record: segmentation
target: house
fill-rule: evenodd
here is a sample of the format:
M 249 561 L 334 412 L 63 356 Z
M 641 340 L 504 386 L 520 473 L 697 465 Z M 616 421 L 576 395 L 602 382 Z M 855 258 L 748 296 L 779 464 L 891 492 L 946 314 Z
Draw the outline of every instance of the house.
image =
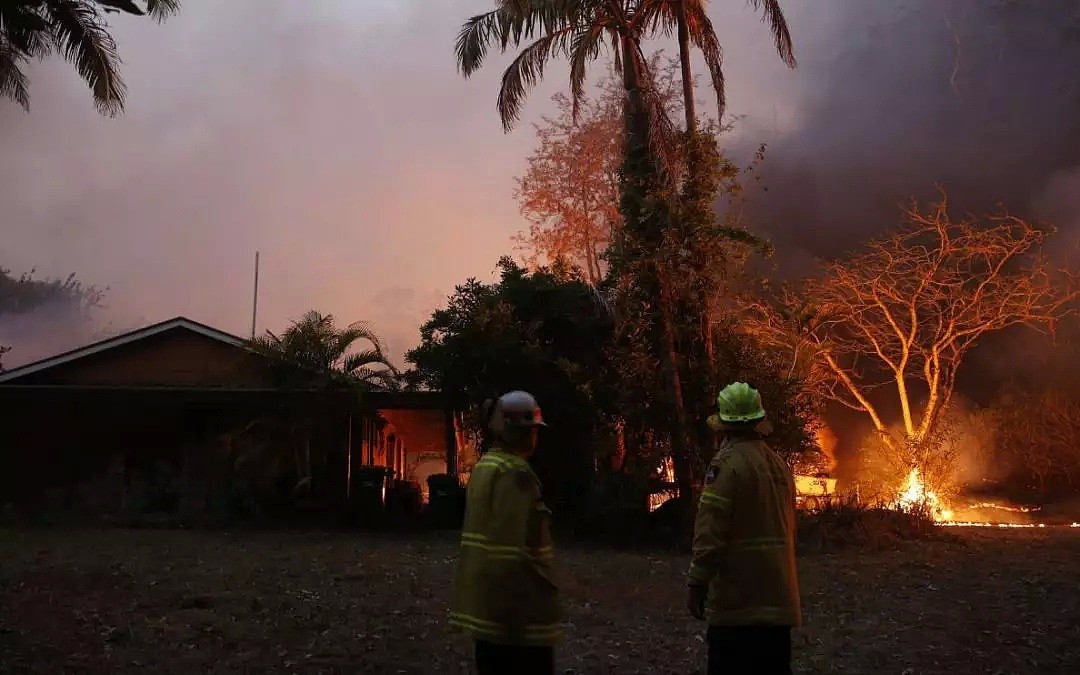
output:
M 106 512 L 129 508 L 133 493 L 164 482 L 181 486 L 166 492 L 186 510 L 209 509 L 245 484 L 247 490 L 306 490 L 312 499 L 330 507 L 347 501 L 354 490 L 351 477 L 358 466 L 383 466 L 398 479 L 423 482 L 430 473 L 457 473 L 456 416 L 449 398 L 438 392 L 362 392 L 315 386 L 304 388 L 278 386 L 271 363 L 239 337 L 183 317 L 178 317 L 0 373 L 0 503 L 36 504 L 53 497 L 81 510 Z M 279 485 L 290 475 L 293 485 Z

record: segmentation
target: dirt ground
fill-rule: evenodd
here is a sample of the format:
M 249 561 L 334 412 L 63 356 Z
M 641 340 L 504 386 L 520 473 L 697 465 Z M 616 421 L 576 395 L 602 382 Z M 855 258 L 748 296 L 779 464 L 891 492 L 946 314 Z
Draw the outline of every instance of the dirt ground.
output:
M 468 646 L 448 632 L 444 619 L 455 550 L 452 534 L 434 534 L 394 537 L 333 533 L 216 533 L 185 531 L 0 531 L 0 673 L 464 673 L 470 664 Z M 961 532 L 962 541 L 906 544 L 899 551 L 811 556 L 801 559 L 806 625 L 796 636 L 796 673 L 1078 673 L 1080 664 L 1080 530 L 987 530 Z M 567 642 L 559 651 L 559 670 L 568 673 L 697 673 L 703 670 L 702 626 L 687 618 L 683 609 L 684 557 L 573 549 L 560 551 L 569 624 Z

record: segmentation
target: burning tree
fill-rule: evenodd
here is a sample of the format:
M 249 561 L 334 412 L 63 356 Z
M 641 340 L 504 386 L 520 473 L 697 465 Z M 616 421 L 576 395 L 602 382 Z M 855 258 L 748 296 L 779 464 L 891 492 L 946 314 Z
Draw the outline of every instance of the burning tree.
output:
M 1067 275 L 1054 276 L 1040 252 L 1048 233 L 1006 212 L 981 218 L 952 219 L 945 198 L 925 209 L 914 203 L 905 213 L 906 225 L 890 236 L 871 241 L 864 251 L 826 265 L 823 275 L 808 280 L 798 292 L 786 291 L 775 306 L 758 305 L 756 330 L 792 351 L 812 375 L 816 389 L 828 398 L 868 416 L 892 465 L 908 475 L 909 483 L 921 483 L 920 471 L 930 483 L 940 483 L 950 468 L 948 458 L 941 456 L 943 416 L 949 405 L 963 358 L 985 335 L 1020 325 L 1052 332 L 1055 323 L 1072 311 L 1078 288 Z M 892 431 L 882 410 L 885 402 L 876 392 L 883 388 L 894 394 L 899 410 L 899 433 Z
M 613 229 L 620 226 L 622 218 L 619 209 L 619 186 L 623 147 L 623 100 L 626 94 L 620 76 L 614 72 L 600 82 L 593 96 L 582 95 L 578 101 L 561 92 L 552 97 L 558 113 L 536 125 L 537 147 L 529 158 L 525 173 L 517 179 L 515 194 L 522 214 L 529 223 L 529 230 L 516 236 L 515 240 L 531 268 L 562 259 L 582 268 L 589 283 L 597 285 L 605 274 L 603 253 L 611 239 Z M 655 73 L 657 93 L 672 116 L 678 109 L 677 61 L 664 58 L 661 51 L 650 58 L 650 70 Z

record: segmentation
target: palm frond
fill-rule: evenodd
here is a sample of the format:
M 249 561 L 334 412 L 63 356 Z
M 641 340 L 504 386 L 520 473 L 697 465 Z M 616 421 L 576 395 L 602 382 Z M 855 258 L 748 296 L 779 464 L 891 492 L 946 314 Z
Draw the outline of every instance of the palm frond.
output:
M 723 71 L 723 51 L 712 23 L 708 16 L 702 3 L 698 2 L 685 2 L 685 7 L 690 39 L 701 52 L 710 74 L 710 78 L 717 100 L 718 121 L 722 121 L 726 106 L 726 92 L 725 79 Z
M 93 93 L 95 104 L 101 112 L 113 117 L 123 110 L 125 96 L 125 87 L 118 69 L 120 62 L 115 42 L 108 32 L 96 6 L 83 0 L 44 0 L 56 46 L 67 60 L 74 63 L 79 74 L 89 85 Z
M 353 373 L 353 378 L 371 387 L 381 388 L 387 390 L 395 391 L 400 389 L 402 379 L 399 373 L 384 369 L 361 368 Z
M 647 140 L 651 154 L 662 174 L 672 185 L 678 182 L 681 171 L 677 127 L 670 118 L 667 106 L 655 86 L 656 78 L 639 43 L 635 54 L 642 77 L 639 84 L 649 123 L 649 135 Z
M 508 133 L 520 118 L 521 109 L 528 91 L 542 79 L 544 68 L 548 60 L 560 52 L 567 53 L 567 42 L 572 33 L 572 27 L 565 26 L 554 32 L 540 37 L 521 51 L 504 73 L 497 102 L 497 106 L 504 129 Z
M 15 101 L 25 110 L 29 110 L 28 79 L 22 69 L 26 59 L 24 53 L 16 49 L 0 35 L 0 95 Z
M 510 44 L 518 45 L 523 40 L 533 39 L 537 35 L 553 33 L 568 25 L 581 23 L 580 19 L 590 6 L 590 0 L 504 0 L 501 4 L 520 18 L 520 22 L 515 24 L 517 31 L 510 33 L 508 41 L 503 43 L 504 48 Z
M 773 35 L 778 53 L 785 64 L 790 68 L 795 68 L 797 64 L 793 49 L 793 41 L 782 9 L 778 0 L 749 0 L 755 10 L 764 10 L 763 21 L 767 22 Z
M 467 78 L 482 66 L 492 45 L 497 45 L 504 53 L 510 45 L 517 45 L 539 33 L 552 32 L 563 22 L 557 11 L 559 4 L 567 0 L 503 0 L 495 10 L 469 18 L 459 32 L 455 42 L 455 53 L 459 71 Z
M 181 4 L 180 0 L 147 0 L 147 14 L 158 21 L 162 21 L 178 12 Z
M 684 0 L 642 0 L 638 5 L 634 20 L 635 24 L 639 27 L 639 34 L 650 38 L 661 37 L 668 38 L 672 36 L 673 28 L 677 25 L 676 10 L 676 5 Z
M 483 64 L 490 46 L 496 38 L 506 34 L 508 23 L 512 18 L 511 14 L 500 8 L 487 13 L 471 17 L 460 30 L 455 42 L 455 53 L 459 71 L 463 76 L 468 77 L 478 70 Z
M 33 4 L 7 6 L 0 11 L 0 32 L 10 48 L 22 53 L 27 58 L 43 58 L 49 54 L 52 46 L 49 40 L 50 30 L 50 25 L 42 16 L 39 7 Z
M 146 7 L 145 11 L 135 0 L 93 0 L 107 11 L 120 12 L 141 16 L 148 14 L 160 22 L 179 11 L 180 5 L 180 0 L 148 0 L 144 3 Z
M 611 48 L 613 56 L 612 66 L 616 74 L 621 74 L 623 71 L 621 50 L 620 47 L 620 39 L 618 35 L 612 32 L 611 37 Z
M 602 49 L 604 33 L 603 27 L 599 25 L 593 25 L 587 30 L 580 31 L 573 37 L 570 47 L 570 79 L 573 121 L 577 121 L 580 103 L 584 95 L 584 84 L 589 63 L 597 59 Z
M 145 14 L 141 7 L 132 0 L 95 0 L 98 4 L 102 6 L 105 12 L 122 12 L 140 16 Z
M 379 335 L 365 322 L 354 322 L 337 334 L 337 339 L 341 344 L 344 349 L 343 353 L 349 349 L 355 343 L 362 340 L 368 342 L 371 346 L 366 353 L 377 355 L 379 360 L 384 360 L 385 347 L 383 342 Z

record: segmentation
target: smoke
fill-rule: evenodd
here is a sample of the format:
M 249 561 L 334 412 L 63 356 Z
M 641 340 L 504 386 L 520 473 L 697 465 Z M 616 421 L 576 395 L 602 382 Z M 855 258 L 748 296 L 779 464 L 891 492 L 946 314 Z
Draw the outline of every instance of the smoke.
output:
M 985 0 L 832 0 L 824 18 L 792 17 L 799 58 L 798 127 L 771 142 L 763 173 L 769 192 L 759 203 L 759 218 L 790 262 L 806 255 L 825 256 L 838 254 L 899 221 L 898 206 L 913 198 L 930 198 L 940 185 L 958 210 L 982 213 L 1003 205 L 1022 216 L 1053 218 L 1062 229 L 1077 228 L 1076 171 L 1080 166 L 1080 12 L 1072 0 L 989 1 Z
M 840 255 L 896 225 L 909 199 L 930 200 L 943 188 L 956 215 L 992 213 L 1000 208 L 1057 227 L 1047 251 L 1055 262 L 1074 265 L 1080 258 L 1080 67 L 1080 5 L 1071 0 L 831 0 L 826 3 L 785 2 L 800 64 L 793 80 L 782 80 L 788 90 L 771 92 L 792 111 L 785 124 L 770 128 L 762 114 L 739 122 L 734 148 L 742 158 L 759 142 L 769 143 L 761 174 L 766 191 L 755 195 L 752 206 L 758 227 L 776 244 L 778 274 L 789 279 L 814 272 L 816 259 Z M 980 405 L 991 403 L 1004 383 L 1016 381 L 1018 374 L 1036 380 L 1064 365 L 1076 373 L 1076 360 L 1052 349 L 1050 339 L 1021 329 L 987 337 L 961 368 L 960 393 Z M 835 410 L 829 417 L 839 435 L 840 472 L 847 471 L 867 426 L 863 418 Z M 981 463 L 964 455 L 961 468 L 967 480 L 987 472 Z M 894 420 L 895 397 L 882 393 L 882 409 Z M 780 78 L 777 67 L 762 66 L 754 69 Z
M 3 314 L 0 318 L 0 345 L 11 345 L 13 350 L 3 356 L 3 366 L 9 370 L 18 366 L 73 349 L 108 337 L 121 331 L 89 314 L 72 312 L 71 308 L 62 302 L 50 302 L 27 312 L 15 314 Z
M 112 120 L 98 115 L 74 67 L 55 57 L 29 66 L 31 113 L 0 99 L 0 142 L 6 159 L 0 167 L 0 265 L 56 276 L 74 270 L 80 277 L 110 287 L 108 317 L 124 325 L 152 323 L 182 315 L 242 336 L 250 332 L 254 251 L 261 251 L 258 329 L 280 331 L 310 308 L 334 314 L 341 323 L 365 320 L 386 340 L 395 359 L 417 343 L 419 323 L 465 278 L 489 276 L 519 225 L 511 190 L 533 140 L 527 124 L 513 137 L 503 135 L 494 107 L 502 58 L 468 83 L 455 71 L 452 42 L 464 19 L 491 6 L 489 0 L 450 0 L 434 3 L 388 1 L 298 3 L 291 0 L 185 0 L 181 13 L 162 24 L 119 15 L 112 19 L 129 92 L 126 113 Z M 31 351 L 36 335 L 16 343 L 10 365 Z M 541 103 L 566 80 L 537 91 Z

